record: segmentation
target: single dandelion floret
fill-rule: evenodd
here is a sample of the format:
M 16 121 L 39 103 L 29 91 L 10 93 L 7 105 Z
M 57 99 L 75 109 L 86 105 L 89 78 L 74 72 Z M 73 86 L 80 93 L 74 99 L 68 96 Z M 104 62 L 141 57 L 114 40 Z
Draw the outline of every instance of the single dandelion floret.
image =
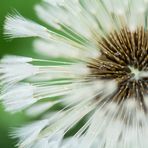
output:
M 5 23 L 5 35 L 10 38 L 27 37 L 37 37 L 33 44 L 35 52 L 40 55 L 45 56 L 47 60 L 24 57 L 12 56 L 6 56 L 0 61 L 1 99 L 7 111 L 14 112 L 24 110 L 27 115 L 35 117 L 35 116 L 42 117 L 42 119 L 31 124 L 18 129 L 12 134 L 15 138 L 19 138 L 18 147 L 23 148 L 114 148 L 148 148 L 148 142 L 147 138 L 148 134 L 148 24 L 148 0 L 81 0 L 45 0 L 35 7 L 37 14 L 42 21 L 47 24 L 47 28 L 23 17 L 19 14 L 11 15 L 7 15 Z

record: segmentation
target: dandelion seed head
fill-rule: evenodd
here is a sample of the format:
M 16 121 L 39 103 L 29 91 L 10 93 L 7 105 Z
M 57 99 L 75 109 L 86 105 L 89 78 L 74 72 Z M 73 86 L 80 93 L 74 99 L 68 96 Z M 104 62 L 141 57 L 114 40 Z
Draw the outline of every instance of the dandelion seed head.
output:
M 0 81 L 2 82 L 1 89 L 1 99 L 7 111 L 15 112 L 23 110 L 27 115 L 35 117 L 38 116 L 43 118 L 39 121 L 25 126 L 17 130 L 13 133 L 14 137 L 19 138 L 18 146 L 24 148 L 70 148 L 144 148 L 148 147 L 147 137 L 148 135 L 148 80 L 148 64 L 148 44 L 147 40 L 148 38 L 147 13 L 148 9 L 147 4 L 147 0 L 126 0 L 122 1 L 118 0 L 53 0 L 46 0 L 34 7 L 38 16 L 47 26 L 47 28 L 30 20 L 25 18 L 18 14 L 14 15 L 7 15 L 5 23 L 5 35 L 10 38 L 27 37 L 37 37 L 33 44 L 34 51 L 40 55 L 46 56 L 47 60 L 16 56 L 5 56 L 0 62 Z M 82 125 L 71 133 L 72 129 L 83 121 Z

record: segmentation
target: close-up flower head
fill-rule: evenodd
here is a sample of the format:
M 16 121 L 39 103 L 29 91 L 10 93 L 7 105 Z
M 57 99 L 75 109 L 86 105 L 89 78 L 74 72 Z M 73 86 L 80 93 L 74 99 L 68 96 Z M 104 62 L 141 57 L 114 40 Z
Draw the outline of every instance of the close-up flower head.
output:
M 35 11 L 40 20 L 40 24 L 32 20 L 26 18 L 16 11 L 7 15 L 4 24 L 4 35 L 8 40 L 16 38 L 33 37 L 33 51 L 37 53 L 39 58 L 28 57 L 15 55 L 5 55 L 0 61 L 0 87 L 1 89 L 0 100 L 7 112 L 14 113 L 22 111 L 28 116 L 37 120 L 17 128 L 11 132 L 10 137 L 18 139 L 17 147 L 22 148 L 148 148 L 148 0 L 44 0 L 35 6 Z

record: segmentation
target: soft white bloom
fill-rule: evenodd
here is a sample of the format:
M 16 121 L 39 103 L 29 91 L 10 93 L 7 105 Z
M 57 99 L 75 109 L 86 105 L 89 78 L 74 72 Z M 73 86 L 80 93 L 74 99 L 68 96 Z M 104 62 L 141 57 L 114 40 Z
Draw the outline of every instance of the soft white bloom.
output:
M 5 35 L 11 38 L 26 37 L 37 37 L 33 44 L 35 51 L 39 54 L 45 55 L 48 60 L 44 60 L 18 56 L 5 56 L 0 62 L 1 99 L 7 111 L 15 112 L 25 110 L 25 113 L 30 116 L 42 116 L 41 120 L 16 130 L 13 134 L 14 137 L 19 138 L 18 147 L 23 148 L 148 148 L 148 141 L 147 139 L 148 133 L 148 70 L 148 0 L 64 0 L 45 0 L 34 8 L 39 18 L 50 27 L 45 27 L 23 17 L 19 14 L 12 16 L 10 15 L 6 17 L 5 26 Z M 78 125 L 74 132 L 70 131 Z M 80 121 L 84 122 L 79 125 Z M 68 133 L 71 133 L 70 137 Z

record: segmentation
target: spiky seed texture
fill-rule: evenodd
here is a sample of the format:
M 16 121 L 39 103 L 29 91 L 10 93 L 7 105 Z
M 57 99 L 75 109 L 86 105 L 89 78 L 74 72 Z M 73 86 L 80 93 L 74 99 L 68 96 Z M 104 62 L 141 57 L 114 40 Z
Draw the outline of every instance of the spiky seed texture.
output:
M 29 37 L 37 37 L 33 44 L 36 52 L 50 58 L 47 60 L 15 56 L 6 56 L 1 60 L 0 67 L 1 95 L 1 99 L 7 111 L 14 112 L 24 110 L 27 115 L 32 116 L 41 116 L 41 120 L 25 126 L 16 130 L 12 135 L 17 138 L 19 138 L 18 147 L 23 148 L 119 148 L 148 148 L 148 86 L 148 24 L 148 0 L 58 0 L 45 0 L 35 7 L 36 12 L 40 19 L 49 25 L 47 28 L 23 17 L 19 14 L 10 15 L 6 17 L 5 26 L 5 35 L 10 38 Z M 78 129 L 74 127 L 81 122 Z M 58 109 L 54 110 L 57 105 Z M 74 132 L 70 131 L 75 128 Z

